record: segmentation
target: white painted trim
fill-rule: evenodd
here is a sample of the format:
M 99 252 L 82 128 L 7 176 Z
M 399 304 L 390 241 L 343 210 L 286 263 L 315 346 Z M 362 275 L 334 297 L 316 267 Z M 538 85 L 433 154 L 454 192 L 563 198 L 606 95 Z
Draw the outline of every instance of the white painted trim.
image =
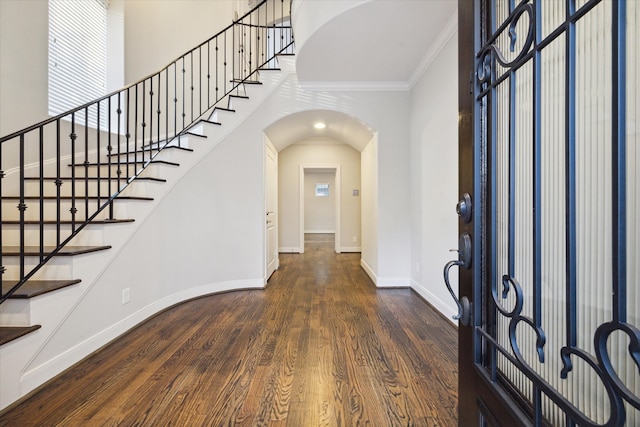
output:
M 298 82 L 301 88 L 308 91 L 330 91 L 353 92 L 365 92 L 369 91 L 380 92 L 408 92 L 411 88 L 408 82 L 384 82 L 379 82 Z
M 315 164 L 309 165 L 303 164 L 299 164 L 299 223 L 300 227 L 299 232 L 299 237 L 300 253 L 304 253 L 304 203 L 305 199 L 304 194 L 305 170 L 310 169 L 335 169 L 335 185 L 336 191 L 335 203 L 336 207 L 335 218 L 335 252 L 340 254 L 341 223 L 340 219 L 341 215 L 341 164 Z
M 410 77 L 408 83 L 409 90 L 411 90 L 420 79 L 442 51 L 451 38 L 457 33 L 458 27 L 458 22 L 457 9 L 450 17 L 436 40 L 431 46 L 423 58 Z
M 367 264 L 365 260 L 361 258 L 360 263 L 361 267 L 362 267 L 373 282 L 373 283 L 377 285 L 378 278 L 372 268 Z
M 378 282 L 377 280 L 376 286 L 380 288 L 389 287 L 410 287 L 411 282 L 409 277 L 378 277 Z
M 21 389 L 26 390 L 32 390 L 49 380 L 53 377 L 118 337 L 162 310 L 178 303 L 194 298 L 211 294 L 234 290 L 253 289 L 264 289 L 264 278 L 220 282 L 196 287 L 184 290 L 165 297 L 154 302 L 78 344 L 44 363 L 25 372 L 21 379 Z
M 417 292 L 420 295 L 430 304 L 436 309 L 453 324 L 458 327 L 458 321 L 453 319 L 453 316 L 457 314 L 457 312 L 453 311 L 449 305 L 444 302 L 427 289 L 414 280 L 411 280 L 411 288 Z
M 304 230 L 304 233 L 307 234 L 332 234 L 336 232 L 336 230 Z
M 357 247 L 341 247 L 341 249 L 340 249 L 342 253 L 354 253 L 361 252 L 361 247 L 359 246 Z
M 300 251 L 300 247 L 279 247 L 278 252 L 281 253 L 301 253 Z

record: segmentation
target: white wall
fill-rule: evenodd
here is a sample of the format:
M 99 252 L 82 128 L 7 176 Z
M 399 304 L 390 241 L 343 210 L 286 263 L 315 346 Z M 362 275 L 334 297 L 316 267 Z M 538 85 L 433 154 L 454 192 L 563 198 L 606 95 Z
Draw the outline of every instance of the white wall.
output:
M 360 196 L 352 196 L 352 190 L 360 188 L 360 174 L 361 164 L 360 153 L 349 145 L 332 143 L 328 144 L 311 143 L 307 141 L 303 144 L 294 144 L 279 152 L 279 210 L 280 214 L 279 231 L 279 243 L 281 252 L 298 252 L 300 239 L 299 205 L 300 201 L 299 190 L 299 165 L 341 165 L 341 188 L 340 201 L 341 211 L 340 224 L 341 228 L 340 232 L 341 240 L 338 245 L 345 251 L 358 251 L 361 244 L 360 203 Z M 353 242 L 353 236 L 356 236 L 356 242 Z
M 375 283 L 377 282 L 378 260 L 378 177 L 377 166 L 378 162 L 377 135 L 374 136 L 361 153 L 361 185 L 362 187 L 360 195 L 361 199 L 362 239 L 361 264 L 367 273 Z
M 304 233 L 335 233 L 336 229 L 336 193 L 337 189 L 335 183 L 336 172 L 315 172 L 313 170 L 304 172 Z M 315 196 L 315 186 L 320 183 L 329 185 L 329 191 L 327 196 Z
M 411 204 L 412 252 L 411 286 L 450 319 L 456 312 L 456 307 L 443 282 L 442 272 L 445 263 L 457 256 L 448 250 L 458 246 L 458 218 L 455 211 L 458 193 L 458 135 L 457 74 L 451 71 L 457 69 L 457 31 L 445 43 L 411 93 L 411 192 L 413 196 Z M 457 289 L 457 271 L 453 269 L 450 276 L 453 288 Z
M 48 118 L 48 5 L 46 1 L 1 0 L 0 5 L 0 136 L 6 135 Z
M 125 28 L 126 42 L 125 65 L 125 79 L 127 83 L 135 82 L 162 68 L 175 59 L 228 26 L 232 23 L 234 9 L 237 5 L 235 0 L 202 1 L 198 0 L 126 0 L 125 5 Z

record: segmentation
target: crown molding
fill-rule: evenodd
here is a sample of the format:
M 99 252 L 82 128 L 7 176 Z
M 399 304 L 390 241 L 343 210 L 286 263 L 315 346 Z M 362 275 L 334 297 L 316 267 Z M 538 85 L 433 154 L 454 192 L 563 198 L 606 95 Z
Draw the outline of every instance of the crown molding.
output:
M 420 79 L 442 51 L 451 38 L 456 34 L 458 29 L 457 14 L 457 9 L 450 17 L 436 40 L 425 55 L 409 79 L 408 85 L 410 91 Z

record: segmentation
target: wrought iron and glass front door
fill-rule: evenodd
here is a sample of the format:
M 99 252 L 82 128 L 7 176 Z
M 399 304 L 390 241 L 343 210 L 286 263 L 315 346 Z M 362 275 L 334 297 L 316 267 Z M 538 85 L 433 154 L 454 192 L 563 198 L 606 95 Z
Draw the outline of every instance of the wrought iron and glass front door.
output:
M 461 0 L 459 4 L 460 34 L 460 191 L 471 195 L 462 206 L 472 210 L 460 222 L 461 234 L 466 232 L 470 254 L 460 267 L 460 295 L 470 302 L 469 310 L 461 305 L 461 314 L 468 326 L 460 324 L 460 425 L 606 425 L 611 426 L 640 425 L 640 335 L 638 317 L 640 309 L 640 154 L 640 2 L 635 0 Z

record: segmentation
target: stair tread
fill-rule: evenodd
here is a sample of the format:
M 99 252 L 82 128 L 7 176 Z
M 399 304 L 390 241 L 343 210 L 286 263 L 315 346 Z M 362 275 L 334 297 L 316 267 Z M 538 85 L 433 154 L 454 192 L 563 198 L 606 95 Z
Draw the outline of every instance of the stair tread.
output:
M 5 326 L 0 328 L 0 346 L 18 338 L 36 330 L 40 328 L 40 325 L 34 325 L 32 326 L 27 326 L 21 327 L 13 326 L 9 327 Z
M 257 80 L 246 80 L 236 79 L 232 79 L 231 82 L 234 83 L 250 84 L 257 85 L 262 85 L 263 83 Z
M 125 219 L 95 219 L 88 224 L 107 224 L 128 223 L 133 222 L 136 220 L 127 218 Z M 55 225 L 59 223 L 62 225 L 67 225 L 72 224 L 72 220 L 63 220 L 59 221 L 53 220 L 46 220 L 41 223 L 48 225 Z M 21 220 L 2 220 L 0 224 L 7 225 L 17 225 L 21 224 Z M 38 225 L 42 221 L 32 220 L 25 220 L 24 223 L 26 225 Z M 76 225 L 77 223 L 80 221 L 76 221 Z
M 194 151 L 193 149 L 185 147 L 173 146 L 169 146 L 165 147 L 160 150 L 155 149 L 149 150 L 147 145 L 147 149 L 146 150 L 144 146 L 142 150 L 124 152 L 120 153 L 114 153 L 108 154 L 108 157 L 115 157 L 129 155 L 140 154 L 144 152 L 144 153 L 148 153 L 150 151 L 158 152 L 159 151 L 163 151 L 169 149 L 175 149 L 192 152 Z
M 211 124 L 221 126 L 222 124 L 222 123 L 209 120 L 201 119 L 203 120 L 199 120 L 202 122 Z
M 98 178 L 97 176 L 93 176 L 89 177 L 86 177 L 86 179 L 91 180 L 116 180 L 121 179 L 119 180 L 125 181 L 126 179 L 121 177 L 113 176 L 110 177 L 106 176 L 102 176 Z M 151 177 L 137 177 L 134 181 L 143 180 L 147 180 L 161 182 L 166 182 L 166 179 Z M 54 181 L 59 178 L 55 177 L 48 176 L 41 178 L 45 181 Z M 59 177 L 60 180 L 67 180 L 67 181 L 75 179 L 69 176 Z M 40 180 L 40 177 L 25 177 L 25 180 Z M 85 177 L 75 177 L 76 180 L 85 180 Z
M 230 94 L 229 97 L 243 99 L 250 99 L 249 97 L 244 95 L 240 95 Z
M 164 164 L 174 166 L 179 166 L 179 163 L 171 162 L 163 160 L 138 160 L 136 161 L 131 161 L 109 162 L 100 162 L 96 163 L 94 162 L 90 162 L 86 165 L 91 167 L 100 166 L 121 166 L 132 165 L 145 164 L 148 162 L 152 164 Z M 67 166 L 74 167 L 85 167 L 85 163 L 78 163 L 74 164 L 70 164 Z
M 235 110 L 233 109 L 222 107 L 214 107 L 214 110 L 219 110 L 229 112 L 235 112 Z
M 96 196 L 92 195 L 88 196 L 80 195 L 76 195 L 75 198 L 71 196 L 59 196 L 60 200 L 73 200 L 71 199 L 82 200 L 86 198 L 92 200 L 105 200 L 109 199 L 109 196 Z M 151 201 L 155 200 L 151 197 L 145 196 L 126 196 L 118 196 L 115 200 L 119 199 L 124 200 L 140 200 Z M 25 195 L 24 198 L 26 200 L 56 200 L 59 198 L 56 196 L 39 196 Z M 1 199 L 4 200 L 16 200 L 20 199 L 20 196 L 2 196 Z
M 70 286 L 74 285 L 82 281 L 79 279 L 73 279 L 69 280 L 28 280 L 13 294 L 8 298 L 13 299 L 27 299 Z M 2 283 L 2 290 L 4 294 L 19 282 L 16 281 L 4 280 Z
M 111 245 L 101 245 L 97 246 L 63 246 L 57 254 L 57 256 L 71 256 L 111 249 Z M 2 256 L 20 256 L 20 246 L 2 246 Z M 24 249 L 25 256 L 40 256 L 40 246 L 25 246 Z M 56 249 L 56 246 L 44 246 L 41 251 L 46 255 Z

